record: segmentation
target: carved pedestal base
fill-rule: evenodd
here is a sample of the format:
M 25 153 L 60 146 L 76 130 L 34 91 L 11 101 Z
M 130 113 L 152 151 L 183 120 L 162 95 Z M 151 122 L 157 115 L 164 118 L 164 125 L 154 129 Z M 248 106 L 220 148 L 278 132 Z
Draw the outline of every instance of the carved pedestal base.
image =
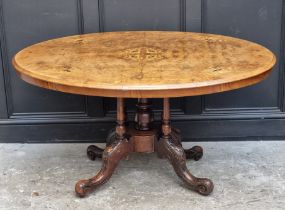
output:
M 209 195 L 213 190 L 214 186 L 211 180 L 204 178 L 198 178 L 191 174 L 186 165 L 186 159 L 193 159 L 197 161 L 203 157 L 203 149 L 199 146 L 195 146 L 189 149 L 185 150 L 182 148 L 180 131 L 178 129 L 171 127 L 170 123 L 169 98 L 164 99 L 164 106 L 161 129 L 153 129 L 150 124 L 153 120 L 150 106 L 146 99 L 140 99 L 138 105 L 137 104 L 136 124 L 135 128 L 126 128 L 124 120 L 126 119 L 124 109 L 123 99 L 119 98 L 117 105 L 117 125 L 115 130 L 110 132 L 107 139 L 107 145 L 104 150 L 94 145 L 89 146 L 87 150 L 87 154 L 90 159 L 102 158 L 102 167 L 96 176 L 90 179 L 79 181 L 74 188 L 79 197 L 83 197 L 101 185 L 108 181 L 121 159 L 125 158 L 132 152 L 139 152 L 150 153 L 156 151 L 159 157 L 163 158 L 167 158 L 172 165 L 176 173 L 189 188 L 203 195 Z

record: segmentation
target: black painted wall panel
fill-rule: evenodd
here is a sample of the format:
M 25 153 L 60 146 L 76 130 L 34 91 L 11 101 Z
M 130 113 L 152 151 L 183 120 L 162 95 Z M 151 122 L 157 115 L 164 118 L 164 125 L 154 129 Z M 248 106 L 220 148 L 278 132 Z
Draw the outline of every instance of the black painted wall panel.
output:
M 1 65 L 0 66 L 0 119 L 4 119 L 8 117 L 7 112 L 6 100 L 5 85 L 4 80 L 3 69 L 2 65 Z M 2 57 L 0 53 L 0 64 L 3 64 L 2 63 Z
M 267 47 L 275 53 L 279 60 L 281 41 L 282 4 L 282 0 L 266 1 L 268 0 L 208 0 L 206 3 L 206 10 L 205 23 L 204 27 L 206 32 L 222 34 L 238 37 L 253 41 L 261 44 Z M 279 87 L 278 80 L 281 70 L 279 64 L 277 64 L 273 72 L 267 80 L 254 86 L 220 94 L 216 94 L 206 97 L 206 109 L 229 108 L 253 108 L 274 107 L 278 107 L 278 99 Z
M 83 23 L 84 29 L 84 33 L 93 33 L 98 32 L 100 31 L 99 16 L 98 0 L 82 0 L 82 12 L 84 24 Z
M 0 68 L 0 142 L 30 142 L 93 141 L 102 142 L 115 121 L 116 100 L 109 98 L 89 97 L 60 93 L 41 89 L 27 84 L 18 78 L 13 69 L 11 63 L 12 56 L 19 50 L 31 44 L 52 38 L 75 34 L 97 32 L 131 30 L 163 30 L 205 32 L 223 34 L 243 38 L 263 44 L 270 49 L 277 55 L 278 61 L 274 71 L 266 81 L 251 87 L 224 93 L 202 96 L 171 99 L 171 104 L 173 124 L 181 129 L 184 140 L 210 140 L 261 139 L 285 139 L 285 115 L 284 111 L 285 103 L 284 95 L 285 85 L 284 71 L 285 23 L 285 1 L 279 0 L 163 0 L 28 0 L 0 0 L 0 43 L 1 47 Z M 153 99 L 156 120 L 160 119 L 162 99 Z M 127 100 L 127 106 L 131 118 L 133 116 L 136 100 Z
M 186 0 L 185 11 L 185 19 L 186 31 L 197 32 L 201 32 L 202 28 L 202 22 L 201 24 L 202 18 L 202 5 L 201 0 Z
M 105 31 L 136 30 L 179 30 L 180 26 L 180 0 L 143 0 L 145 1 L 137 0 L 104 0 L 103 6 L 104 18 L 104 27 Z
M 28 84 L 19 79 L 12 67 L 11 61 L 14 54 L 21 49 L 31 44 L 32 44 L 49 39 L 78 33 L 77 6 L 77 1 L 75 0 L 70 1 L 60 0 L 47 0 L 43 1 L 33 0 L 12 0 L 3 0 L 3 16 L 6 42 L 5 43 L 7 51 L 6 50 L 8 61 L 8 65 L 4 75 L 10 83 L 6 87 L 8 90 L 8 95 L 10 111 L 9 115 L 19 113 L 58 112 L 80 112 L 84 111 L 84 97 L 60 93 L 41 89 Z

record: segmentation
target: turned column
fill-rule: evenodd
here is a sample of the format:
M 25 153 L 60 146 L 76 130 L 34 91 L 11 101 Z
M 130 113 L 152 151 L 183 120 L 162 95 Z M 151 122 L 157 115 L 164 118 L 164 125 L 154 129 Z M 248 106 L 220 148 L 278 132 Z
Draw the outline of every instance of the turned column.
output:
M 117 118 L 116 133 L 117 139 L 121 140 L 122 139 L 124 138 L 126 133 L 125 120 L 126 118 L 124 108 L 124 99 L 122 98 L 118 98 L 117 101 Z
M 153 115 L 150 102 L 145 98 L 140 98 L 139 100 L 138 98 L 137 109 L 135 119 L 135 128 L 138 130 L 143 131 L 147 131 L 151 129 L 151 124 L 153 121 Z
M 169 98 L 164 98 L 163 101 L 163 106 L 162 123 L 162 130 L 163 138 L 169 138 L 171 133 L 170 118 L 170 109 Z
M 153 117 L 153 113 L 152 111 L 150 102 L 145 98 L 139 98 L 136 106 L 137 108 L 135 118 L 135 125 L 133 130 L 132 128 L 128 131 L 130 131 L 131 141 L 133 145 L 133 150 L 134 152 L 138 152 L 149 153 L 154 152 L 155 148 L 155 142 L 157 138 L 157 130 L 156 130 L 152 127 Z

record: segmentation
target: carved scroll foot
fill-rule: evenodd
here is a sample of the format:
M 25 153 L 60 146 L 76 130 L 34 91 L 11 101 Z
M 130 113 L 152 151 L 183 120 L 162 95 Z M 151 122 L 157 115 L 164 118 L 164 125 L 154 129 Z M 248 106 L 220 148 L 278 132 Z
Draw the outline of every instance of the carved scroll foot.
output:
M 196 161 L 200 160 L 202 158 L 203 154 L 203 148 L 199 146 L 195 146 L 189 149 L 184 149 L 184 151 L 186 155 L 186 159 L 192 159 Z
M 213 183 L 210 179 L 202 178 L 198 178 L 191 174 L 186 165 L 186 155 L 181 145 L 177 145 L 170 135 L 168 136 L 162 136 L 159 141 L 158 144 L 158 148 L 160 153 L 169 160 L 173 167 L 177 175 L 186 183 L 189 188 L 203 195 L 208 195 L 212 192 L 214 187 Z
M 102 158 L 103 153 L 104 149 L 102 149 L 94 145 L 90 145 L 87 149 L 87 155 L 89 159 L 93 161 L 97 158 Z
M 84 180 L 78 181 L 75 187 L 76 194 L 80 197 L 84 197 L 88 194 L 92 192 L 94 189 L 108 181 L 109 179 L 112 175 L 120 160 L 124 158 L 129 154 L 131 150 L 131 146 L 129 142 L 126 138 L 119 140 L 116 141 L 118 142 L 114 142 L 110 145 L 104 150 L 102 160 L 103 162 L 101 170 L 99 171 L 97 175 L 90 179 Z

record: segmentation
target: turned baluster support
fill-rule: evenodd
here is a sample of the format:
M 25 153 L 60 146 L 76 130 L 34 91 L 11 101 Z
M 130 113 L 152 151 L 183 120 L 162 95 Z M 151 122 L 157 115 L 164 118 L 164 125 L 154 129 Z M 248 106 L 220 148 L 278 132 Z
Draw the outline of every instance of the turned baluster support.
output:
M 135 128 L 138 130 L 143 131 L 147 131 L 151 129 L 151 124 L 153 121 L 153 115 L 151 107 L 151 105 L 148 99 L 144 98 L 139 98 L 138 101 L 137 106 L 136 104 L 137 109 L 135 117 Z

